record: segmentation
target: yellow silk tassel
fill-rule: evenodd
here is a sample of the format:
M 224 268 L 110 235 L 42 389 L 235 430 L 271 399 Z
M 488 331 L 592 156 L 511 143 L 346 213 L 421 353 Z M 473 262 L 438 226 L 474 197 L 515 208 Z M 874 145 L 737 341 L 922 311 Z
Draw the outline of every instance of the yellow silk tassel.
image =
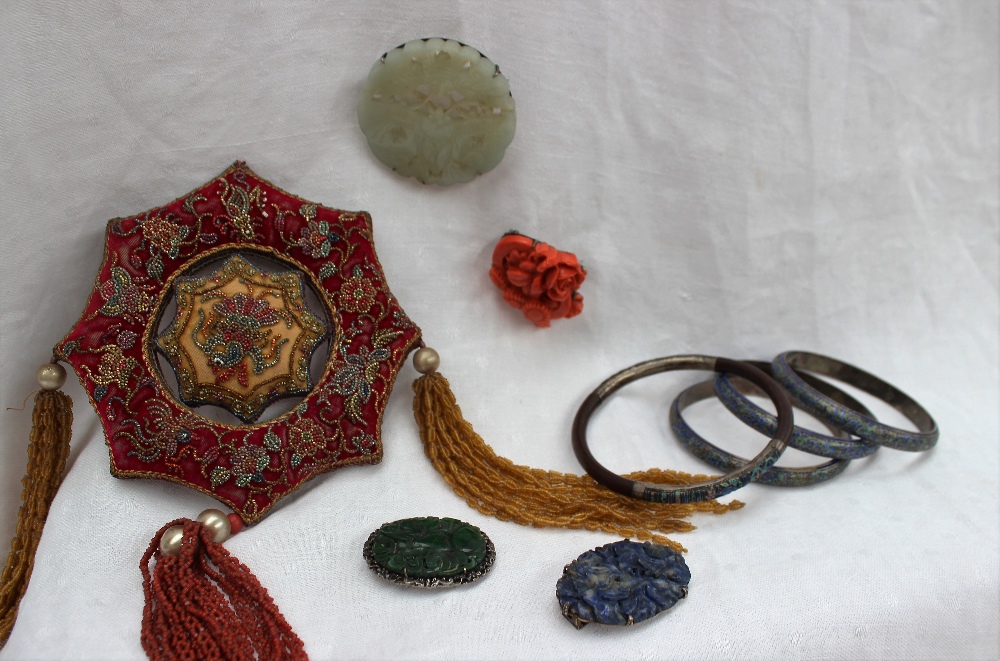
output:
M 26 474 L 23 480 L 22 504 L 18 513 L 16 532 L 11 544 L 11 550 L 0 580 L 0 649 L 6 643 L 16 620 L 19 603 L 26 590 L 32 571 L 35 553 L 50 506 L 62 480 L 69 451 L 72 422 L 72 402 L 69 396 L 57 390 L 43 390 L 37 394 L 34 401 L 33 422 L 28 449 L 28 460 Z
M 693 530 L 694 526 L 683 519 L 698 511 L 720 514 L 743 507 L 743 502 L 735 501 L 725 504 L 714 501 L 685 504 L 658 504 L 621 495 L 598 484 L 590 477 L 544 470 L 518 465 L 495 453 L 464 418 L 446 379 L 438 373 L 429 373 L 414 381 L 414 412 L 426 454 L 448 484 L 472 507 L 484 514 L 506 521 L 539 527 L 549 526 L 603 531 L 623 537 L 654 541 L 680 551 L 686 550 L 682 545 L 659 534 Z M 628 479 L 665 484 L 684 485 L 707 480 L 707 476 L 655 469 L 627 474 Z

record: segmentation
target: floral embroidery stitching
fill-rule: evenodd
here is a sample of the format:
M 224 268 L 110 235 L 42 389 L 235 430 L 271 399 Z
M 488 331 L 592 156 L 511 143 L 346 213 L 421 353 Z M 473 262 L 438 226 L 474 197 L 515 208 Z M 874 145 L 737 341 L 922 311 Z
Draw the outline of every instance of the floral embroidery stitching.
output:
M 304 205 L 300 213 L 305 217 L 309 219 L 307 225 L 303 228 L 297 244 L 301 247 L 306 254 L 313 258 L 322 259 L 329 257 L 332 246 L 340 242 L 342 237 L 338 232 L 331 230 L 329 223 L 325 221 L 315 221 L 315 205 Z
M 235 373 L 240 384 L 244 387 L 249 387 L 245 358 L 250 357 L 254 374 L 259 375 L 279 362 L 281 357 L 281 350 L 289 339 L 273 334 L 267 327 L 284 320 L 289 327 L 293 322 L 272 308 L 266 300 L 252 298 L 240 292 L 234 296 L 222 296 L 221 300 L 213 305 L 213 315 L 204 332 L 207 337 L 204 341 L 199 340 L 199 333 L 206 324 L 204 310 L 198 309 L 199 319 L 191 333 L 192 340 L 208 359 L 208 363 L 216 377 L 216 385 L 229 380 Z M 271 355 L 265 355 L 264 350 L 270 350 Z
M 152 246 L 172 259 L 179 257 L 181 248 L 191 231 L 191 227 L 175 223 L 156 215 L 151 215 L 139 223 L 143 236 Z
M 367 312 L 375 302 L 376 290 L 372 283 L 363 277 L 361 266 L 355 266 L 351 277 L 344 282 L 339 291 L 339 297 L 340 307 L 350 312 L 360 313 Z
M 401 363 L 419 338 L 419 329 L 408 320 L 388 288 L 374 252 L 368 215 L 319 207 L 275 188 L 238 164 L 218 178 L 162 207 L 109 223 L 104 260 L 87 306 L 74 328 L 55 349 L 58 356 L 74 365 L 101 419 L 110 451 L 112 474 L 121 477 L 158 477 L 180 482 L 224 501 L 251 524 L 310 477 L 338 466 L 380 461 L 380 413 Z M 169 391 L 155 364 L 159 337 L 152 326 L 163 316 L 169 289 L 193 270 L 238 250 L 270 256 L 308 274 L 331 321 L 336 360 L 298 407 L 264 424 L 238 426 L 216 423 L 184 408 Z M 210 334 L 196 336 L 205 347 L 213 333 L 235 342 L 243 354 L 248 383 L 252 385 L 255 365 L 250 346 L 262 341 L 262 377 L 274 356 L 269 344 L 278 332 L 289 341 L 276 353 L 292 374 L 308 377 L 308 360 L 286 362 L 293 343 L 283 313 L 296 317 L 291 305 L 261 292 L 281 289 L 270 281 L 248 290 L 229 289 L 192 307 L 191 324 L 183 326 L 188 349 L 202 357 L 204 380 L 240 391 L 238 370 L 227 376 L 212 371 L 191 333 L 200 319 L 205 330 L 213 326 L 211 317 L 248 317 L 246 325 L 217 323 Z M 350 364 L 343 357 L 352 355 L 358 381 L 350 396 L 339 395 L 338 370 Z M 229 344 L 214 343 L 212 350 L 224 364 Z M 259 304 L 265 299 L 279 320 Z M 346 283 L 360 284 L 351 295 Z
M 132 449 L 127 453 L 148 462 L 164 457 L 171 458 L 167 465 L 177 472 L 182 472 L 178 462 L 183 454 L 178 455 L 178 450 L 192 440 L 192 430 L 204 426 L 197 416 L 188 412 L 176 417 L 172 415 L 171 408 L 163 401 L 153 400 L 146 405 L 151 414 L 146 426 L 134 417 L 123 420 L 122 426 L 132 425 L 133 431 L 121 430 L 114 437 L 131 441 Z
M 153 300 L 144 287 L 134 283 L 132 277 L 127 270 L 119 266 L 113 266 L 110 272 L 110 278 L 100 285 L 99 292 L 105 303 L 92 316 L 99 314 L 111 317 L 121 317 L 132 323 L 140 323 L 142 319 L 148 316 L 152 310 Z
M 216 224 L 220 226 L 225 233 L 234 235 L 238 240 L 251 241 L 257 238 L 256 227 L 261 223 L 251 212 L 256 207 L 264 218 L 268 218 L 268 212 L 263 208 L 267 201 L 267 196 L 259 186 L 250 187 L 246 182 L 242 172 L 234 172 L 232 176 L 235 182 L 231 183 L 224 178 L 219 179 L 223 189 L 220 195 L 220 199 L 228 215 L 216 217 Z
M 190 405 L 212 404 L 224 407 L 246 422 L 257 420 L 267 406 L 277 398 L 306 394 L 311 386 L 308 368 L 312 353 L 327 330 L 324 325 L 305 305 L 302 277 L 296 272 L 263 273 L 241 257 L 236 255 L 208 277 L 178 277 L 174 287 L 177 311 L 171 326 L 157 338 L 157 345 L 165 352 L 178 378 L 182 401 Z
M 244 444 L 234 452 L 231 459 L 232 473 L 235 477 L 235 484 L 240 487 L 245 487 L 252 482 L 257 483 L 264 482 L 263 472 L 271 462 L 264 448 L 254 445 Z

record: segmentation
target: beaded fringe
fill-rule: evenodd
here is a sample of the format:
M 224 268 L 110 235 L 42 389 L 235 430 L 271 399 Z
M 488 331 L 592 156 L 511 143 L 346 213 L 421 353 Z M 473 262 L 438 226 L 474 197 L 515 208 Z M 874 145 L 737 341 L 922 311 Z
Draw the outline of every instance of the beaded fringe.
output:
M 26 590 L 32 572 L 35 554 L 51 503 L 61 483 L 69 451 L 72 423 L 72 399 L 60 391 L 41 391 L 35 396 L 26 474 L 23 479 L 22 503 L 19 509 L 15 535 L 11 543 L 11 549 L 0 582 L 0 649 L 7 642 L 17 617 L 19 603 Z
M 151 661 L 178 661 L 188 659 L 202 661 L 307 660 L 304 646 L 252 572 L 220 544 L 213 541 L 211 530 L 196 521 L 181 519 L 166 524 L 153 538 L 141 562 L 145 603 L 142 621 L 141 643 Z M 179 556 L 166 556 L 160 552 L 160 537 L 173 525 L 184 525 L 183 540 Z M 150 561 L 155 559 L 155 569 L 150 569 Z
M 687 549 L 659 533 L 685 532 L 695 528 L 683 519 L 698 511 L 719 514 L 744 507 L 738 500 L 724 505 L 715 500 L 688 504 L 659 504 L 620 495 L 598 484 L 590 477 L 544 470 L 518 465 L 494 452 L 464 419 L 447 380 L 434 372 L 414 381 L 414 413 L 427 456 L 445 480 L 469 505 L 484 514 L 523 525 L 598 530 L 628 538 L 653 541 L 682 552 Z M 686 485 L 712 478 L 667 470 L 651 469 L 626 475 L 629 479 L 663 484 Z

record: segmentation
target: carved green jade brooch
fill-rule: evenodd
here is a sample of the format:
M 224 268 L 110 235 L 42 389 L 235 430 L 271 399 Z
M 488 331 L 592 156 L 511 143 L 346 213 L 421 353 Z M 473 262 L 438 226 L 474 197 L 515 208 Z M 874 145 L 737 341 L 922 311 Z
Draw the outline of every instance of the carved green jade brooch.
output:
M 399 520 L 384 524 L 370 535 L 364 547 L 364 555 L 369 567 L 378 575 L 401 585 L 429 588 L 450 587 L 473 582 L 488 573 L 495 559 L 495 549 L 490 539 L 476 526 L 452 518 L 420 517 Z

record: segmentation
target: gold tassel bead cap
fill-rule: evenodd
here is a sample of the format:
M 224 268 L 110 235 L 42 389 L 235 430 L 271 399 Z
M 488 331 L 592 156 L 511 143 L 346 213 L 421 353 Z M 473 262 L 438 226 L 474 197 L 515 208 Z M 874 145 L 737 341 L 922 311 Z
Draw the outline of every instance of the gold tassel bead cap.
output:
M 59 363 L 46 363 L 39 366 L 36 375 L 36 381 L 41 389 L 47 391 L 53 391 L 58 390 L 65 384 L 67 377 L 67 372 Z
M 422 347 L 415 352 L 413 356 L 413 364 L 416 371 L 422 374 L 430 374 L 436 372 L 440 365 L 440 357 L 437 351 L 429 347 Z

